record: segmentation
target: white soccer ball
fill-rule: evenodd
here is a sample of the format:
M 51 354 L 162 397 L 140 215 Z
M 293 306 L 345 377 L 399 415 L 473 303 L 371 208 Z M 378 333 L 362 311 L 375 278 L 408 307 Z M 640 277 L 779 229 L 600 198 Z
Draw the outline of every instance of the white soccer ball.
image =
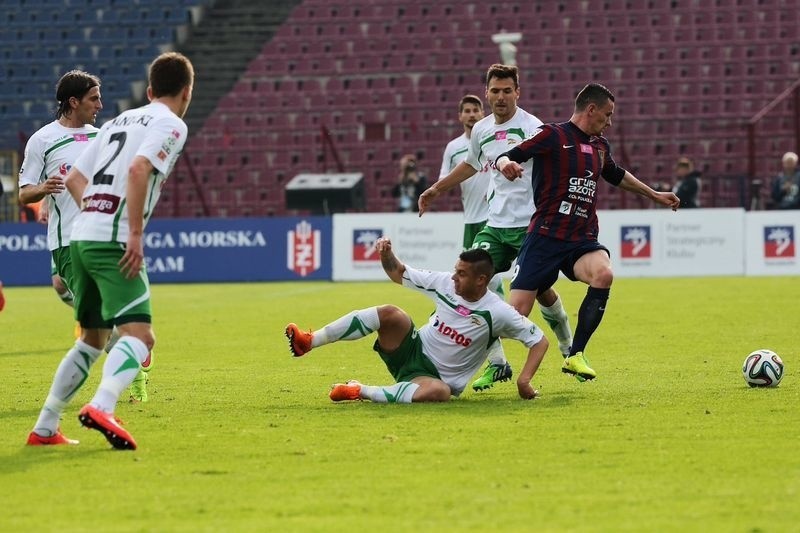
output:
M 784 364 L 780 357 L 773 351 L 765 349 L 759 349 L 749 354 L 745 360 L 742 369 L 743 376 L 747 384 L 751 387 L 774 387 L 778 385 L 783 377 L 784 369 Z

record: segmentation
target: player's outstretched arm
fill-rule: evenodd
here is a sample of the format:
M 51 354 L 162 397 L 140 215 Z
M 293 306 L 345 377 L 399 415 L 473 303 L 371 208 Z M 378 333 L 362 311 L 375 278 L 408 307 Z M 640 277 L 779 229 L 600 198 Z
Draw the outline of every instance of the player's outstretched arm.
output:
M 419 216 L 428 210 L 428 208 L 439 195 L 440 193 L 448 191 L 474 175 L 477 171 L 470 165 L 462 161 L 446 176 L 439 180 L 421 194 L 418 200 Z
M 664 192 L 660 192 L 656 191 L 636 178 L 630 172 L 626 171 L 624 176 L 618 187 L 630 191 L 650 199 L 659 204 L 669 207 L 674 211 L 680 206 L 680 199 L 672 191 Z
M 525 364 L 518 375 L 517 382 L 518 391 L 520 398 L 528 400 L 533 399 L 538 395 L 538 391 L 534 389 L 531 383 L 533 377 L 538 369 L 549 346 L 549 343 L 545 336 L 530 348 L 528 354 Z
M 403 274 L 405 271 L 405 265 L 397 259 L 393 252 L 390 239 L 382 237 L 376 240 L 375 246 L 380 255 L 381 263 L 388 277 L 397 284 L 402 284 Z

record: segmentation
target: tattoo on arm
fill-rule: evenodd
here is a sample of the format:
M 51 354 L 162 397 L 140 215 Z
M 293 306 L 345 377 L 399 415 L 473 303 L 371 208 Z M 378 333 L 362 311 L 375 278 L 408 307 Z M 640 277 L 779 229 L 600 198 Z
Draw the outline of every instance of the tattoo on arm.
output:
M 387 273 L 393 272 L 399 270 L 399 262 L 395 256 L 391 254 L 387 256 L 381 256 L 381 260 L 382 266 Z

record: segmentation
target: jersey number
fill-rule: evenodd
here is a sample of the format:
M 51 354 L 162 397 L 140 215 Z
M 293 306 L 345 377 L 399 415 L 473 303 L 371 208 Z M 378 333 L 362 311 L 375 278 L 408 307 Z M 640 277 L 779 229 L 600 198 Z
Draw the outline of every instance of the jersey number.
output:
M 106 170 L 117 157 L 120 153 L 125 143 L 127 134 L 125 132 L 115 132 L 110 137 L 109 143 L 118 142 L 116 150 L 112 156 L 102 168 L 93 176 L 93 185 L 111 185 L 114 177 L 114 174 L 104 174 Z

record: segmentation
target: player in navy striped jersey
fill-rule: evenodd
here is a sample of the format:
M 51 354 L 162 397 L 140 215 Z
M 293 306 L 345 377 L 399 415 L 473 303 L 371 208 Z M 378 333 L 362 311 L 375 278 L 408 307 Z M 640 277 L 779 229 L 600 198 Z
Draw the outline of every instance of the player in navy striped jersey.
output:
M 609 143 L 603 134 L 610 125 L 615 106 L 615 97 L 604 85 L 589 83 L 576 96 L 573 115 L 568 122 L 543 125 L 527 140 L 496 158 L 497 169 L 512 182 L 523 175 L 523 164 L 533 158 L 533 189 L 536 208 L 518 258 L 518 264 L 511 285 L 510 303 L 521 313 L 528 315 L 539 291 L 552 285 L 561 270 L 570 280 L 583 282 L 590 286 L 580 308 L 570 356 L 565 359 L 562 371 L 588 380 L 597 377 L 584 356 L 585 347 L 602 319 L 613 279 L 613 274 L 608 249 L 598 242 L 598 222 L 596 212 L 596 188 L 599 177 L 614 185 L 676 210 L 681 202 L 673 192 L 657 192 L 614 162 Z

